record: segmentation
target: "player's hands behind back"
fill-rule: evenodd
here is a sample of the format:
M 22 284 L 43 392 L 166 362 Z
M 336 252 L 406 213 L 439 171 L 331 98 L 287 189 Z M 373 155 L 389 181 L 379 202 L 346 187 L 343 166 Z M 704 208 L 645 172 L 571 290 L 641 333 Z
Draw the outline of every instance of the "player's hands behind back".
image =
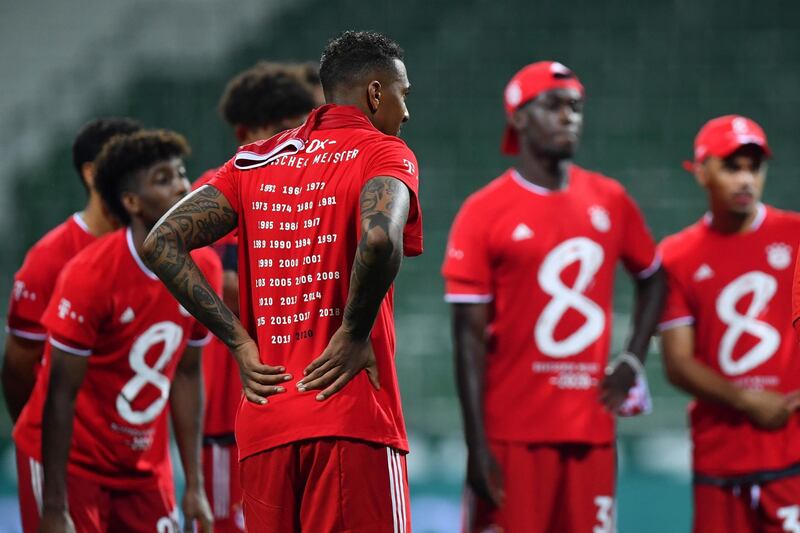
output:
M 238 364 L 243 390 L 247 400 L 257 404 L 266 404 L 268 396 L 285 392 L 285 388 L 281 385 L 290 379 L 291 375 L 285 373 L 285 368 L 268 365 L 261 363 L 258 348 L 255 342 L 251 339 L 236 347 L 232 352 Z
M 377 391 L 380 387 L 375 355 L 369 337 L 365 340 L 355 339 L 341 326 L 332 337 L 323 353 L 313 361 L 304 371 L 304 377 L 297 383 L 297 387 L 300 392 L 323 389 L 316 397 L 317 400 L 324 400 L 339 391 L 362 370 L 366 371 L 370 381 Z
M 778 429 L 785 426 L 793 412 L 800 407 L 800 390 L 784 395 L 773 391 L 759 390 L 742 390 L 742 410 L 755 425 L 765 429 Z

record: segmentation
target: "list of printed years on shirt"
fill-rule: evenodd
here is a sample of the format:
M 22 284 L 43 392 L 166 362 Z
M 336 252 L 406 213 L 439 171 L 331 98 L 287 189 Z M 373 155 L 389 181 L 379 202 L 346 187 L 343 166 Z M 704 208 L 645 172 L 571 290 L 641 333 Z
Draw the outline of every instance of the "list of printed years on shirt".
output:
M 266 326 L 271 333 L 266 341 L 271 345 L 286 345 L 312 338 L 315 333 L 313 326 L 319 319 L 342 317 L 343 295 L 334 288 L 347 272 L 343 272 L 335 250 L 341 246 L 342 236 L 331 228 L 343 226 L 332 223 L 338 199 L 331 186 L 326 189 L 326 181 L 313 178 L 308 170 L 304 174 L 309 177 L 301 184 L 280 184 L 280 167 L 290 167 L 289 173 L 299 166 L 317 163 L 339 163 L 357 158 L 358 150 L 354 149 L 349 151 L 319 154 L 321 159 L 285 156 L 272 162 L 271 183 L 261 183 L 256 190 L 260 199 L 252 201 L 251 208 L 255 215 L 255 235 L 251 248 L 256 269 L 253 275 L 256 297 L 255 325 L 260 329 Z

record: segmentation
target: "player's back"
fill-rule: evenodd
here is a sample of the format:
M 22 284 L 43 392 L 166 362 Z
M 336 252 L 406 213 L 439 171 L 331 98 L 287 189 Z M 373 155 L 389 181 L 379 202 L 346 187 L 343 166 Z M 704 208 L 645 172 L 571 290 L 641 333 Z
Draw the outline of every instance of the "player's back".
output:
M 53 345 L 73 356 L 88 357 L 88 368 L 75 402 L 74 432 L 68 467 L 70 471 L 112 486 L 127 487 L 136 482 L 153 483 L 153 476 L 171 476 L 167 448 L 166 408 L 172 377 L 187 343 L 201 344 L 207 341 L 206 333 L 143 264 L 134 248 L 129 230 L 119 230 L 90 245 L 69 262 L 60 275 L 53 298 L 42 319 L 51 341 L 46 346 L 44 364 L 48 368 Z M 17 423 L 14 436 L 18 446 L 32 457 L 40 457 L 42 413 L 47 394 L 49 374 L 38 381 L 31 399 Z M 219 261 L 209 249 L 193 253 L 198 264 L 212 280 L 221 276 Z
M 233 176 L 238 190 L 232 194 L 217 179 L 211 182 L 239 202 L 241 319 L 258 343 L 264 362 L 283 366 L 298 380 L 307 364 L 322 353 L 331 337 L 340 326 L 348 294 L 351 267 L 361 235 L 359 197 L 365 182 L 376 176 L 393 176 L 407 184 L 413 197 L 404 243 L 406 256 L 421 253 L 420 213 L 416 196 L 417 185 L 416 160 L 402 141 L 378 132 L 361 112 L 351 107 L 325 106 L 312 114 L 305 126 L 270 140 L 245 146 L 221 173 L 224 178 Z M 237 421 L 237 435 L 242 457 L 269 447 L 291 441 L 322 436 L 344 436 L 382 442 L 403 449 L 407 448 L 393 361 L 394 337 L 391 290 L 378 314 L 371 338 L 381 377 L 381 391 L 373 389 L 364 373 L 357 375 L 340 393 L 322 403 L 315 400 L 313 393 L 302 395 L 289 386 L 287 392 L 272 397 L 264 407 L 243 402 Z M 302 133 L 313 124 L 301 150 L 274 158 L 283 143 Z M 242 168 L 272 152 L 270 163 L 250 169 Z M 252 421 L 261 417 L 269 431 L 261 431 Z

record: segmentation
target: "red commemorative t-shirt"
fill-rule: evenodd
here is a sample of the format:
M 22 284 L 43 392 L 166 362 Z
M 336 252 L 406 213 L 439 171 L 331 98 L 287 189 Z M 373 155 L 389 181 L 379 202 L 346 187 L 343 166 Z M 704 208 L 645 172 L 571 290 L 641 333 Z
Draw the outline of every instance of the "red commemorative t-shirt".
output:
M 64 222 L 51 230 L 30 249 L 20 269 L 16 272 L 8 310 L 7 325 L 9 333 L 22 338 L 41 341 L 46 340 L 46 332 L 40 321 L 51 296 L 59 273 L 66 263 L 70 260 L 81 250 L 96 240 L 77 212 Z
M 269 139 L 242 147 L 235 158 L 227 163 L 209 184 L 219 189 L 239 215 L 240 319 L 259 346 L 262 362 L 284 366 L 294 376 L 285 393 L 270 397 L 265 406 L 242 400 L 236 422 L 236 438 L 241 458 L 287 443 L 315 437 L 346 437 L 384 444 L 404 450 L 408 448 L 394 363 L 395 343 L 392 290 L 381 305 L 371 336 L 381 381 L 381 390 L 375 391 L 362 371 L 343 390 L 324 402 L 315 401 L 315 392 L 300 394 L 292 384 L 301 378 L 303 369 L 323 352 L 329 340 L 341 324 L 349 287 L 350 271 L 360 237 L 359 194 L 366 181 L 376 176 L 391 176 L 403 182 L 411 192 L 411 207 L 404 235 L 404 254 L 410 256 L 422 253 L 421 213 L 417 198 L 418 184 L 417 162 L 411 150 L 400 139 L 380 133 L 356 107 L 328 105 L 313 111 L 304 125 Z
M 171 479 L 171 465 L 169 460 L 167 418 L 170 384 L 186 345 L 205 345 L 211 335 L 183 309 L 156 276 L 146 268 L 133 247 L 129 230 L 123 229 L 104 237 L 78 254 L 63 270 L 42 321 L 49 333 L 42 368 L 48 368 L 53 345 L 76 356 L 89 357 L 89 366 L 75 402 L 73 433 L 68 465 L 68 472 L 109 486 L 123 489 L 157 483 L 159 479 Z M 41 426 L 49 379 L 49 371 L 40 378 L 14 429 L 15 444 L 28 455 L 41 460 Z M 217 291 L 221 284 L 221 265 L 212 250 L 193 251 L 193 257 Z
M 242 393 L 242 387 L 237 364 L 226 345 L 216 337 L 213 337 L 203 352 L 203 365 L 205 396 L 205 402 L 203 434 L 207 436 L 226 436 L 232 434 L 235 428 L 235 419 Z M 226 235 L 211 246 L 222 257 L 227 246 L 237 246 L 236 230 Z M 193 191 L 206 184 L 218 173 L 219 167 L 208 170 L 192 184 Z
M 750 232 L 726 236 L 709 227 L 708 217 L 664 240 L 660 246 L 669 279 L 669 292 L 659 330 L 693 324 L 695 332 L 695 358 L 740 387 L 788 392 L 800 389 L 800 346 L 791 325 L 791 292 L 794 261 L 800 241 L 800 215 L 762 206 Z M 794 414 L 786 427 L 780 430 L 770 431 L 757 428 L 741 412 L 698 399 L 690 407 L 694 470 L 707 475 L 732 475 L 782 468 L 800 461 L 800 415 Z
M 638 208 L 619 182 L 571 165 L 565 190 L 549 191 L 526 181 L 512 168 L 467 199 L 453 222 L 442 271 L 445 281 L 446 301 L 453 303 L 490 303 L 491 311 L 485 381 L 485 422 L 488 439 L 500 441 L 609 443 L 614 439 L 614 420 L 599 401 L 599 387 L 607 362 L 610 343 L 613 284 L 616 264 L 620 259 L 631 274 L 645 278 L 657 270 L 659 263 L 654 241 Z

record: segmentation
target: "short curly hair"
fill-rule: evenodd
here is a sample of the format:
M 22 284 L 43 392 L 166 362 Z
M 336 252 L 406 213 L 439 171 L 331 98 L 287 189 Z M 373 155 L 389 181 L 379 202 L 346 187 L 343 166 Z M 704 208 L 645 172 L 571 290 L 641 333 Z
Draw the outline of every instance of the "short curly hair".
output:
M 156 164 L 177 157 L 187 157 L 191 152 L 190 146 L 183 136 L 170 130 L 143 130 L 127 135 L 119 135 L 112 138 L 103 148 L 96 160 L 95 186 L 103 200 L 114 215 L 125 225 L 130 224 L 131 218 L 122 201 L 123 192 L 138 192 L 138 173 Z
M 230 126 L 244 126 L 251 129 L 259 128 L 279 123 L 287 119 L 307 114 L 315 107 L 314 97 L 307 84 L 281 65 L 276 63 L 262 62 L 236 76 L 228 83 L 219 103 L 219 113 Z
M 330 40 L 321 57 L 319 76 L 327 99 L 339 85 L 356 81 L 370 70 L 375 69 L 383 69 L 388 70 L 394 68 L 393 61 L 397 59 L 402 61 L 404 57 L 404 51 L 396 42 L 384 35 L 374 31 L 345 31 L 337 37 Z
M 72 149 L 73 164 L 85 188 L 89 188 L 83 178 L 83 165 L 95 161 L 107 141 L 116 135 L 133 133 L 143 129 L 143 125 L 139 121 L 125 117 L 105 117 L 92 120 L 82 126 L 78 132 L 73 142 Z

